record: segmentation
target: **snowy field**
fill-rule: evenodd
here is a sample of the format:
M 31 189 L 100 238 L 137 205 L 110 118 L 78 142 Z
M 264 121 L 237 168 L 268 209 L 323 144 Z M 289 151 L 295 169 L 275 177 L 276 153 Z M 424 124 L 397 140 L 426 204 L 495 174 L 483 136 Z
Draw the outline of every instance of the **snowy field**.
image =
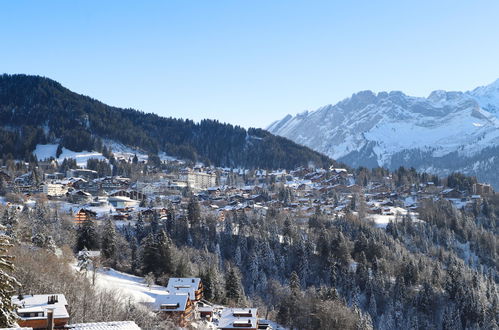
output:
M 97 271 L 96 284 L 99 288 L 112 290 L 117 292 L 126 297 L 131 297 L 136 302 L 159 308 L 160 304 L 164 303 L 162 298 L 169 294 L 165 286 L 153 285 L 149 289 L 144 279 L 144 278 L 120 272 L 110 268 L 100 269 Z M 89 272 L 88 276 L 90 279 L 91 275 Z M 77 269 L 75 264 L 74 268 Z
M 368 215 L 368 219 L 372 220 L 378 228 L 386 228 L 386 227 L 390 221 L 395 222 L 398 214 L 402 216 L 409 214 L 413 222 L 421 222 L 423 221 L 417 218 L 418 214 L 413 212 L 409 212 L 406 209 L 398 207 L 390 207 L 389 214 L 372 214 Z
M 102 160 L 106 158 L 100 153 L 95 151 L 89 151 L 75 152 L 65 148 L 63 148 L 62 154 L 57 158 L 56 158 L 57 144 L 48 144 L 44 145 L 38 144 L 34 152 L 38 160 L 42 160 L 47 159 L 53 157 L 60 163 L 67 158 L 72 158 L 76 160 L 78 166 L 85 167 L 88 159 L 98 159 Z
M 58 144 L 46 144 L 44 145 L 38 144 L 34 152 L 38 160 L 44 160 L 52 157 L 60 163 L 65 159 L 72 158 L 76 160 L 78 166 L 85 167 L 88 159 L 94 159 L 105 160 L 106 158 L 100 152 L 94 151 L 89 151 L 75 152 L 65 148 L 62 149 L 63 151 L 59 158 L 56 158 L 56 153 Z M 133 158 L 136 154 L 139 161 L 147 161 L 148 155 L 142 151 L 137 150 L 109 140 L 105 140 L 104 143 L 107 147 L 111 149 L 114 155 L 118 159 L 124 159 L 128 160 Z M 179 160 L 174 157 L 172 157 L 161 151 L 158 155 L 162 161 L 170 161 Z

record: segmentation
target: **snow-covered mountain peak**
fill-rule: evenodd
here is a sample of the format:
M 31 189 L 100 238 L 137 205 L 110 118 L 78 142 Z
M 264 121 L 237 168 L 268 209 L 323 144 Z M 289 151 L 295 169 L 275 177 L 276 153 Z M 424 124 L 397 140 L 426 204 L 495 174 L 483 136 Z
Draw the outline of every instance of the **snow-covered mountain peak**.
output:
M 485 167 L 489 168 L 496 158 L 499 164 L 499 144 L 499 80 L 490 85 L 476 89 L 471 92 L 450 92 L 442 90 L 433 91 L 427 98 L 409 96 L 399 91 L 375 93 L 369 90 L 356 93 L 334 105 L 327 105 L 314 111 L 306 112 L 296 116 L 287 116 L 268 127 L 269 132 L 286 137 L 353 166 L 382 166 L 393 168 L 400 166 L 413 166 L 422 170 L 430 170 L 440 174 L 460 170 L 475 174 Z M 465 163 L 464 158 L 477 159 L 477 164 Z
M 490 84 L 485 86 L 478 87 L 471 91 L 466 92 L 466 94 L 473 98 L 479 103 L 482 108 L 490 112 L 497 113 L 499 116 L 499 79 Z

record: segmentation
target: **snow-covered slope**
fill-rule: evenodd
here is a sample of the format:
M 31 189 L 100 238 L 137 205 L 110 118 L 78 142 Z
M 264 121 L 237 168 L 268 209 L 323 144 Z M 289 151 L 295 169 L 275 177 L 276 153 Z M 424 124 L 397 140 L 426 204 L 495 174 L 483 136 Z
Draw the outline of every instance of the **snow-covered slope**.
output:
M 478 176 L 482 180 L 491 182 L 499 186 L 499 179 L 495 170 L 499 163 L 499 79 L 492 84 L 466 92 L 433 91 L 427 98 L 408 96 L 401 92 L 383 92 L 376 94 L 370 91 L 362 91 L 334 105 L 328 105 L 311 112 L 306 112 L 293 116 L 289 115 L 279 121 L 273 123 L 267 128 L 270 132 L 286 137 L 353 166 L 382 166 L 393 168 L 403 165 L 444 175 L 454 171 L 459 171 Z
M 56 155 L 58 144 L 38 144 L 33 152 L 38 160 L 44 160 L 52 158 L 56 159 L 60 164 L 65 159 L 75 159 L 78 166 L 85 167 L 89 159 L 94 159 L 105 160 L 106 158 L 99 151 L 88 151 L 76 152 L 62 147 L 62 153 L 57 159 Z M 128 147 L 111 140 L 104 140 L 104 145 L 111 150 L 116 159 L 124 159 L 128 161 L 132 159 L 136 155 L 139 161 L 147 161 L 148 155 L 141 150 Z M 172 157 L 163 152 L 157 154 L 162 161 L 168 161 L 179 160 L 174 157 Z
M 483 109 L 496 114 L 499 115 L 499 79 L 493 83 L 489 85 L 476 88 L 472 91 L 466 92 L 466 94 L 476 100 Z
M 43 160 L 51 158 L 55 159 L 60 163 L 65 159 L 69 159 L 71 158 L 76 160 L 78 166 L 86 166 L 88 159 L 98 159 L 102 160 L 105 159 L 103 155 L 96 151 L 91 151 L 75 152 L 65 148 L 62 148 L 62 152 L 58 159 L 56 155 L 58 144 L 38 144 L 33 154 L 36 156 L 38 160 Z

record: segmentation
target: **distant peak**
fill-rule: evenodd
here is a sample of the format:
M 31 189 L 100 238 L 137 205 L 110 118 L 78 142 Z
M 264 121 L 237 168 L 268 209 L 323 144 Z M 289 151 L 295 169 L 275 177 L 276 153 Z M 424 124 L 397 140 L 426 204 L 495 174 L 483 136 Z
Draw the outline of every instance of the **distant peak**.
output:
M 344 100 L 344 101 L 340 102 L 341 105 L 345 107 L 358 107 L 364 105 L 364 106 L 375 102 L 377 99 L 376 95 L 370 90 L 365 90 L 353 94 L 350 98 Z
M 435 101 L 439 101 L 445 98 L 446 98 L 447 92 L 444 90 L 434 90 L 436 91 L 432 91 L 428 97 L 428 100 L 435 102 Z
M 479 94 L 477 95 L 484 94 L 494 92 L 499 92 L 499 78 L 493 82 L 489 84 L 484 86 L 480 86 L 469 92 L 467 93 L 474 94 Z

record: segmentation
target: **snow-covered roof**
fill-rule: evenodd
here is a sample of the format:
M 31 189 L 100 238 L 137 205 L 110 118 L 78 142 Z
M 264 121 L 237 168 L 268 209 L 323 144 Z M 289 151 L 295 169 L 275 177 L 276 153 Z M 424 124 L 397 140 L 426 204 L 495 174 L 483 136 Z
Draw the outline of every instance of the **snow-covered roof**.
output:
M 200 284 L 200 278 L 170 278 L 168 282 L 168 286 L 166 287 L 179 287 L 183 286 L 184 287 L 188 286 L 189 287 L 193 287 L 197 290 Z
M 257 308 L 226 308 L 222 310 L 220 320 L 219 318 L 218 328 L 228 329 L 235 328 L 233 329 L 250 328 L 257 328 Z
M 187 304 L 188 298 L 189 298 L 187 294 L 169 294 L 171 295 L 166 295 L 161 298 L 160 309 L 160 311 L 172 312 L 177 311 L 185 311 Z
M 11 299 L 13 304 L 15 304 L 17 308 L 16 311 L 19 314 L 23 313 L 38 312 L 43 312 L 48 308 L 54 308 L 54 318 L 69 318 L 69 315 L 66 309 L 67 302 L 64 294 L 41 294 L 39 295 L 25 295 L 22 300 L 18 299 L 18 296 L 13 296 Z M 54 303 L 49 304 L 49 299 L 53 296 L 58 297 Z M 22 319 L 41 318 L 38 316 L 36 317 L 22 317 Z
M 187 294 L 192 301 L 196 299 L 195 291 L 198 290 L 200 283 L 200 278 L 170 278 L 168 284 L 167 289 L 170 293 L 174 295 L 179 294 Z
M 111 202 L 116 201 L 131 202 L 135 202 L 135 200 L 128 198 L 130 197 L 122 196 L 110 196 L 112 197 L 108 197 L 108 201 Z
M 116 321 L 112 322 L 108 322 L 86 323 L 73 324 L 66 327 L 69 329 L 78 330 L 82 329 L 87 330 L 140 330 L 140 327 L 133 321 Z
M 167 287 L 167 291 L 168 290 L 170 294 L 175 295 L 187 295 L 191 300 L 195 300 L 196 295 L 195 294 L 196 288 L 184 286 L 178 286 L 171 288 L 172 287 Z

